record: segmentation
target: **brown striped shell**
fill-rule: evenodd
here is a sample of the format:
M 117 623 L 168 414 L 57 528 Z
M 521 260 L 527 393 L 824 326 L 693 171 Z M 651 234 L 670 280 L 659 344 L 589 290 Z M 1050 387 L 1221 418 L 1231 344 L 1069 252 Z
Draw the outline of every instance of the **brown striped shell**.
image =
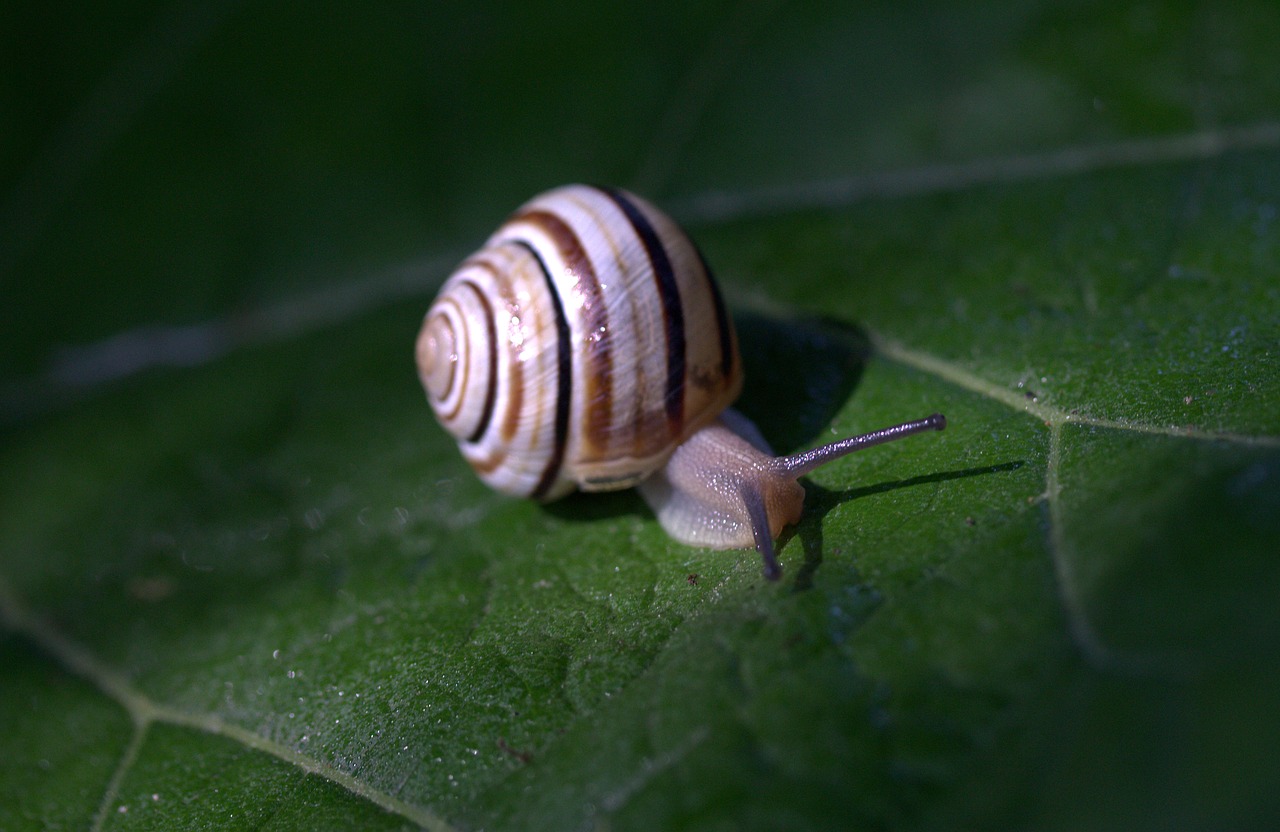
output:
M 682 442 L 718 417 L 739 394 L 743 378 L 733 325 L 707 267 L 695 245 L 669 217 L 638 196 L 619 190 L 572 184 L 541 194 L 522 206 L 450 276 L 427 313 L 416 346 L 417 368 L 437 418 L 457 438 L 463 454 L 485 482 L 502 492 L 549 501 L 574 489 L 609 490 L 632 487 L 661 467 Z

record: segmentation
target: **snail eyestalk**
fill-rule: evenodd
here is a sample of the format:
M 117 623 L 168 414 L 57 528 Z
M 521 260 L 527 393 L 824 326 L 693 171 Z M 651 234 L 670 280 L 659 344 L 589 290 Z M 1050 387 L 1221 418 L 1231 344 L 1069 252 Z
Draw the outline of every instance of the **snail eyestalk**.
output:
M 796 477 L 802 476 L 821 466 L 853 452 L 931 430 L 942 431 L 946 426 L 946 418 L 939 412 L 927 417 L 840 440 L 823 446 L 796 454 L 777 458 L 776 463 L 789 474 Z

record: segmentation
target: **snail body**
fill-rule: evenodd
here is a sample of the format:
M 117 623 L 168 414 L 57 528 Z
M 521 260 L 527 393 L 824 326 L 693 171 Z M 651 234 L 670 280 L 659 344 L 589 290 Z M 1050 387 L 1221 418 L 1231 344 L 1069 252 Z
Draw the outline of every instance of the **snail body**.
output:
M 735 331 L 719 291 L 698 249 L 673 220 L 638 196 L 615 189 L 570 184 L 535 197 L 519 209 L 448 278 L 427 313 L 415 347 L 419 375 L 435 413 L 481 479 L 498 491 L 548 502 L 573 490 L 604 491 L 637 486 L 667 532 L 679 542 L 710 548 L 758 548 L 770 579 L 780 576 L 772 542 L 782 528 L 800 518 L 804 492 L 796 479 L 814 467 L 858 448 L 946 425 L 941 414 L 801 454 L 775 458 L 753 424 L 730 408 L 744 381 Z

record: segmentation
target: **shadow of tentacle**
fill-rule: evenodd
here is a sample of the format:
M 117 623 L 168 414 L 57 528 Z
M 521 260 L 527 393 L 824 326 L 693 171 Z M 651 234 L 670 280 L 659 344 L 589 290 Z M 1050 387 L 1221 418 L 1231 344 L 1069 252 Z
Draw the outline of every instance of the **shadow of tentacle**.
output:
M 796 535 L 800 536 L 805 556 L 804 561 L 794 579 L 794 588 L 798 590 L 809 589 L 812 585 L 813 577 L 823 560 L 824 547 L 822 521 L 828 512 L 847 502 L 896 490 L 952 480 L 1011 472 L 1017 470 L 1027 463 L 1023 460 L 1015 460 L 997 464 L 940 472 L 836 491 L 805 481 L 806 515 L 799 525 L 787 528 L 778 541 L 779 551 Z

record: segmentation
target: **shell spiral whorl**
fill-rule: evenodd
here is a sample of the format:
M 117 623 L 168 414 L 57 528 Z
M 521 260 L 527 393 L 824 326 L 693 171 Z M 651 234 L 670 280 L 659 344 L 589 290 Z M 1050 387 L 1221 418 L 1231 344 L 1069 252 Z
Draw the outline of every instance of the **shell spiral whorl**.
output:
M 571 184 L 539 195 L 520 208 L 448 278 L 426 316 L 415 348 L 419 374 L 437 418 L 457 439 L 464 455 L 485 482 L 503 492 L 549 501 L 573 489 L 610 490 L 633 486 L 663 465 L 679 443 L 714 420 L 737 396 L 743 381 L 734 328 L 706 265 L 694 244 L 670 218 L 639 197 L 619 190 Z

